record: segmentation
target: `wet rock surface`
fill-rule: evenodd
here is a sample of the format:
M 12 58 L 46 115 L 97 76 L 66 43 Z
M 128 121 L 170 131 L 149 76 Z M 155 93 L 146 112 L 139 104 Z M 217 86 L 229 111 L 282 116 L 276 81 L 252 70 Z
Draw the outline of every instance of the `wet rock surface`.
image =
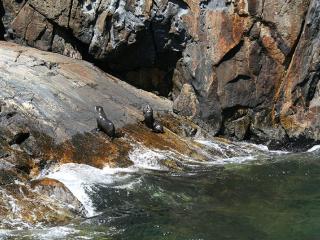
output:
M 52 200 L 56 202 L 60 202 L 65 206 L 63 207 L 68 209 L 69 208 L 72 212 L 73 211 L 77 214 L 84 217 L 86 216 L 86 211 L 81 203 L 71 192 L 64 184 L 54 179 L 47 178 L 43 178 L 39 180 L 35 180 L 31 182 L 31 188 L 36 191 L 40 193 L 41 195 L 46 196 Z
M 95 63 L 101 68 L 140 88 L 171 98 L 175 101 L 175 111 L 211 124 L 211 133 L 227 136 L 242 140 L 289 142 L 301 137 L 314 141 L 319 138 L 317 111 L 318 107 L 319 53 L 319 26 L 318 22 L 319 4 L 317 0 L 306 0 L 278 1 L 274 0 L 196 1 L 184 0 L 134 1 L 114 0 L 80 1 L 76 0 L 42 1 L 35 0 L 23 1 L 13 1 L 3 0 L 0 12 L 2 19 L 4 35 L 7 40 L 29 45 L 44 50 L 56 52 L 75 58 L 83 58 Z
M 0 220 L 0 226 L 13 227 L 16 222 L 19 226 L 27 227 L 37 224 L 63 224 L 86 216 L 86 209 L 66 186 L 54 179 L 46 178 L 53 172 L 66 164 L 79 164 L 101 169 L 113 167 L 129 167 L 138 168 L 145 165 L 140 159 L 149 159 L 166 171 L 181 171 L 190 167 L 194 162 L 219 161 L 223 159 L 246 155 L 252 152 L 263 152 L 260 148 L 247 145 L 236 144 L 220 138 L 215 138 L 202 126 L 195 124 L 189 116 L 184 117 L 174 114 L 172 110 L 173 103 L 167 99 L 145 91 L 137 89 L 122 81 L 105 73 L 87 62 L 6 42 L 0 42 L 0 69 L 1 73 L 0 112 L 0 193 L 2 197 L 0 203 L 0 211 L 7 220 Z M 97 123 L 94 108 L 97 104 L 103 106 L 107 116 L 115 124 L 117 137 L 112 139 L 102 132 L 96 132 Z M 155 119 L 164 126 L 164 133 L 155 133 L 145 125 L 142 110 L 147 103 L 153 107 Z M 213 148 L 206 141 L 213 141 Z
M 221 149 L 216 151 L 204 151 L 203 146 L 191 137 L 210 137 L 206 131 L 187 118 L 176 115 L 172 112 L 172 102 L 166 99 L 145 91 L 137 89 L 124 82 L 103 72 L 87 62 L 6 42 L 0 42 L 0 56 L 1 85 L 0 102 L 1 107 L 0 116 L 0 192 L 1 193 L 0 210 L 7 220 L 0 220 L 0 226 L 12 227 L 17 221 L 25 227 L 40 223 L 60 224 L 86 216 L 85 208 L 66 187 L 59 181 L 47 178 L 48 174 L 64 164 L 71 163 L 83 164 L 102 169 L 106 167 L 126 167 L 136 164 L 141 153 L 149 152 L 160 157 L 165 171 L 179 171 L 186 167 L 185 161 L 205 161 L 245 154 L 241 146 L 233 145 L 233 151 L 227 150 L 232 146 L 219 139 L 214 140 L 221 143 Z M 106 114 L 116 127 L 116 138 L 112 139 L 105 134 L 96 130 L 97 125 L 94 110 L 95 105 L 103 106 Z M 154 110 L 155 117 L 164 127 L 164 133 L 155 133 L 143 123 L 142 108 L 148 103 Z
M 240 145 L 235 145 L 223 139 L 213 139 L 221 145 L 219 149 L 209 150 L 201 143 L 193 141 L 193 137 L 212 139 L 212 135 L 227 136 L 235 139 L 267 143 L 274 148 L 290 149 L 295 151 L 309 148 L 319 140 L 319 106 L 320 52 L 319 20 L 320 5 L 318 0 L 300 0 L 284 1 L 266 0 L 204 1 L 178 0 L 140 1 L 108 0 L 84 1 L 72 0 L 46 1 L 34 0 L 22 1 L 0 0 L 0 39 L 18 43 L 0 42 L 0 168 L 0 213 L 7 220 L 0 220 L 0 226 L 9 226 L 13 221 L 20 220 L 23 224 L 48 223 L 63 223 L 84 215 L 83 206 L 62 183 L 49 179 L 42 179 L 45 173 L 64 163 L 86 164 L 99 168 L 110 167 L 125 167 L 134 164 L 131 157 L 140 146 L 172 154 L 161 161 L 167 170 L 179 171 L 185 167 L 181 159 L 194 159 L 198 161 L 215 160 L 220 157 L 240 156 L 244 151 Z M 94 111 L 95 105 L 101 105 L 117 129 L 117 137 L 113 140 L 94 130 L 96 126 Z M 143 124 L 142 107 L 149 103 L 155 111 L 157 120 L 165 126 L 165 134 L 154 134 Z M 128 84 L 102 71 L 87 61 L 125 80 Z M 47 52 L 20 46 L 27 45 Z M 130 85 L 150 91 L 138 90 Z
M 2 172 L 0 183 L 3 196 L 0 204 L 2 216 L 8 216 L 7 221 L 0 221 L 0 225 L 7 226 L 10 222 L 19 220 L 25 224 L 48 223 L 61 223 L 85 215 L 82 205 L 62 183 L 48 179 L 41 179 L 42 175 L 48 170 L 65 163 L 81 163 L 100 168 L 107 166 L 127 166 L 132 164 L 127 156 L 132 148 L 129 141 L 122 137 L 112 140 L 102 133 L 95 131 L 96 125 L 94 106 L 103 105 L 109 118 L 113 121 L 118 129 L 118 133 L 121 137 L 126 133 L 121 131 L 121 127 L 136 123 L 143 119 L 140 109 L 145 102 L 149 103 L 157 110 L 163 111 L 171 108 L 171 103 L 152 94 L 136 89 L 125 83 L 111 76 L 104 73 L 89 63 L 4 42 L 0 42 L 0 53 L 2 57 L 0 61 L 2 90 L 0 96 L 1 107 L 0 118 L 0 159 Z M 39 181 L 32 180 L 40 177 Z
M 74 219 L 79 219 L 82 213 L 81 212 L 82 206 L 77 201 L 70 191 L 66 189 L 62 193 L 60 185 L 50 187 L 53 193 L 55 193 L 55 195 L 48 194 L 49 192 L 46 186 L 36 190 L 35 191 L 30 183 L 30 178 L 25 174 L 13 169 L 1 169 L 0 174 L 0 211 L 1 213 L 0 228 L 10 228 L 15 226 L 20 227 L 28 227 L 34 225 L 43 223 L 46 224 L 57 223 L 61 224 L 69 222 Z M 59 198 L 63 193 L 66 199 Z M 61 194 L 56 194 L 58 192 Z

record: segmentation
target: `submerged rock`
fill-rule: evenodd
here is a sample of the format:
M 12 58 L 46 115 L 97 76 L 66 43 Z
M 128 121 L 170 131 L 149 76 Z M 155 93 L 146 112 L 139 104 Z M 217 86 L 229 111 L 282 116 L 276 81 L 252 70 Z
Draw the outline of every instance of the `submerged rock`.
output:
M 68 199 L 73 199 L 72 203 L 66 199 L 59 198 L 61 195 L 53 194 L 55 195 L 47 194 L 50 192 L 44 188 L 33 189 L 32 184 L 30 186 L 28 176 L 12 169 L 8 170 L 0 170 L 0 213 L 1 211 L 0 227 L 5 228 L 11 228 L 15 226 L 26 227 L 41 223 L 47 224 L 52 223 L 61 224 L 66 223 L 79 218 L 79 214 L 82 210 L 82 206 L 76 202 L 72 194 L 66 189 L 64 189 L 65 196 L 69 195 Z M 57 183 L 56 189 L 58 189 L 59 183 Z
M 54 179 L 44 178 L 40 180 L 35 180 L 31 182 L 31 188 L 35 190 L 38 194 L 44 195 L 51 199 L 51 200 L 55 202 L 59 202 L 65 208 L 75 212 L 75 213 L 80 215 L 84 217 L 86 216 L 86 211 L 81 203 L 70 191 L 64 184 Z

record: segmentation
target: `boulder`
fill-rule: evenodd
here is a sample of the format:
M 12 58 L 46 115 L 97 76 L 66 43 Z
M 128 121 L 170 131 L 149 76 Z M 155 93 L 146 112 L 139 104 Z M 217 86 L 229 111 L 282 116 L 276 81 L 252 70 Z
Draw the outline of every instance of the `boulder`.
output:
M 62 191 L 61 184 L 57 183 L 55 187 L 52 186 L 51 189 L 55 188 L 56 192 L 50 191 L 56 195 L 57 191 L 61 194 L 56 196 L 61 197 L 59 202 L 56 198 L 49 194 L 48 187 L 43 187 L 38 190 L 34 190 L 29 183 L 29 179 L 27 175 L 23 174 L 12 169 L 0 169 L 0 210 L 2 218 L 0 220 L 0 227 L 5 228 L 10 228 L 13 226 L 20 225 L 25 227 L 41 223 L 47 223 L 64 224 L 74 220 L 78 219 L 83 208 L 81 204 L 77 202 L 71 193 L 66 189 Z M 64 200 L 61 196 L 68 197 Z M 66 204 L 68 203 L 74 204 L 71 206 Z
M 65 185 L 57 180 L 48 178 L 44 178 L 39 180 L 35 180 L 31 182 L 31 188 L 37 192 L 37 193 L 47 197 L 52 200 L 52 201 L 57 202 L 64 206 L 67 209 L 71 209 L 69 210 L 73 211 L 79 215 L 85 217 L 87 213 L 80 201 L 73 195 L 69 189 L 65 187 Z

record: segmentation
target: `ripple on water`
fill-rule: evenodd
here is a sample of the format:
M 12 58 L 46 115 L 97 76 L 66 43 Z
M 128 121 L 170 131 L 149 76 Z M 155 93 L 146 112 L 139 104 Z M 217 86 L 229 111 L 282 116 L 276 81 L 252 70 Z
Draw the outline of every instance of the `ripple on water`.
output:
M 87 216 L 90 217 L 98 214 L 95 210 L 91 198 L 95 191 L 93 187 L 98 184 L 99 185 L 118 185 L 122 187 L 123 183 L 127 184 L 127 180 L 130 176 L 129 172 L 130 174 L 136 170 L 132 168 L 108 168 L 100 169 L 83 164 L 68 163 L 61 166 L 53 172 L 48 175 L 49 178 L 55 179 L 63 183 L 74 195 L 83 205 L 87 212 Z
M 106 186 L 113 188 L 124 189 L 131 189 L 138 184 L 140 180 L 134 174 L 141 170 L 147 170 L 166 171 L 169 169 L 161 163 L 162 160 L 175 157 L 175 153 L 168 151 L 162 151 L 148 148 L 142 145 L 138 145 L 129 153 L 129 157 L 133 164 L 131 167 L 123 168 L 114 168 L 106 167 L 103 169 L 99 169 L 83 164 L 68 163 L 60 166 L 56 169 L 48 174 L 47 177 L 55 179 L 63 183 L 83 205 L 87 212 L 87 216 L 90 217 L 97 215 L 96 209 L 92 201 L 92 197 L 95 193 L 95 185 Z M 184 166 L 188 166 L 191 169 L 197 169 L 202 166 L 207 165 L 218 165 L 232 163 L 240 163 L 255 160 L 255 155 L 249 155 L 245 156 L 218 159 L 213 162 L 198 162 L 186 156 L 183 160 L 179 159 L 179 161 L 184 161 Z M 218 149 L 223 152 L 223 148 L 218 143 L 207 141 L 203 141 L 199 140 L 198 142 L 212 148 Z M 263 149 L 260 145 L 257 149 Z
M 129 154 L 129 158 L 134 164 L 133 166 L 126 168 L 113 168 L 107 167 L 100 169 L 83 164 L 68 163 L 60 166 L 56 169 L 48 174 L 47 177 L 58 180 L 64 184 L 84 206 L 87 212 L 87 216 L 90 217 L 100 214 L 96 212 L 90 196 L 94 194 L 95 191 L 94 186 L 98 185 L 109 186 L 109 187 L 122 189 L 127 188 L 133 188 L 140 180 L 132 176 L 133 173 L 142 169 L 151 170 L 167 170 L 166 166 L 161 166 L 160 161 L 164 159 L 170 155 L 170 152 L 152 150 L 139 145 Z
M 282 154 L 285 152 L 270 152 L 266 146 L 246 143 L 241 143 L 221 144 L 218 142 L 202 140 L 195 140 L 200 144 L 204 145 L 203 149 L 205 151 L 211 148 L 223 153 L 227 149 L 232 149 L 232 157 L 229 156 L 217 158 L 213 161 L 205 162 L 199 162 L 187 156 L 182 156 L 182 158 L 175 159 L 176 153 L 168 151 L 153 150 L 141 145 L 136 145 L 134 149 L 129 153 L 129 157 L 133 164 L 131 167 L 123 168 L 114 168 L 106 167 L 103 169 L 98 169 L 87 165 L 81 164 L 70 163 L 62 165 L 55 169 L 51 169 L 46 177 L 52 178 L 61 181 L 75 196 L 84 206 L 87 211 L 87 217 L 92 217 L 101 214 L 97 209 L 96 202 L 92 199 L 102 190 L 112 193 L 105 193 L 107 198 L 111 194 L 115 194 L 117 188 L 121 192 L 139 191 L 144 187 L 140 187 L 147 182 L 145 182 L 144 176 L 150 174 L 156 175 L 155 180 L 152 185 L 162 184 L 161 181 L 166 181 L 165 176 L 168 175 L 168 167 L 163 165 L 163 161 L 168 158 L 180 161 L 191 168 L 183 169 L 184 173 L 181 177 L 190 176 L 189 182 L 192 183 L 193 179 L 197 177 L 197 168 L 211 169 L 211 166 L 231 164 L 241 164 L 254 161 L 260 158 L 261 155 Z M 74 235 L 79 236 L 74 239 L 90 239 L 90 235 L 80 236 L 80 231 L 72 227 L 56 227 L 48 229 L 44 228 L 39 230 L 33 229 L 32 232 L 23 232 L 27 239 L 65 239 Z M 12 236 L 21 236 L 21 232 L 13 231 L 2 231 L 0 233 L 0 238 Z M 153 194 L 153 200 L 159 195 Z M 186 198 L 185 202 L 193 199 Z M 173 190 L 172 195 L 174 196 L 176 192 Z M 211 181 L 205 184 L 211 184 Z M 175 182 L 174 186 L 179 183 Z M 147 191 L 144 195 L 147 195 Z

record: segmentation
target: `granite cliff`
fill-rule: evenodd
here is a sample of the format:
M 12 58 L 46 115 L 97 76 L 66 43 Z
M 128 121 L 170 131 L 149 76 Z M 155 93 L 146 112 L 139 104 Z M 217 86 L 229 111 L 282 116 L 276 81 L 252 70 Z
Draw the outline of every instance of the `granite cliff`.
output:
M 92 62 L 104 70 L 137 87 L 171 98 L 174 102 L 173 108 L 175 112 L 191 118 L 198 123 L 209 123 L 208 131 L 213 134 L 229 136 L 240 140 L 269 141 L 270 145 L 278 145 L 298 142 L 311 143 L 318 140 L 320 134 L 318 117 L 319 99 L 319 20 L 320 5 L 318 0 L 210 0 L 203 1 L 183 0 L 54 0 L 21 0 L 17 1 L 0 0 L 2 21 L 0 31 L 3 39 L 76 58 L 81 58 Z

